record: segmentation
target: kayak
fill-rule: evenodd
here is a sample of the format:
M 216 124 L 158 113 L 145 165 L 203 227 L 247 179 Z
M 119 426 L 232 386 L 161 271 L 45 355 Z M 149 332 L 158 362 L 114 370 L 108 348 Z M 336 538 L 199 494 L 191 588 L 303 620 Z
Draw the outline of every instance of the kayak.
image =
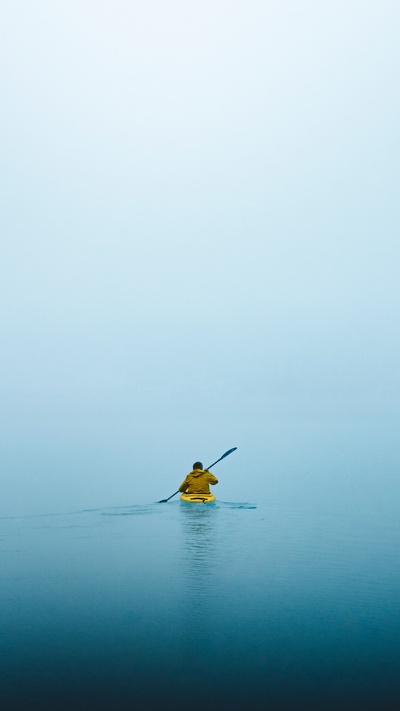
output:
M 188 503 L 194 503 L 198 504 L 207 503 L 213 503 L 216 499 L 213 493 L 206 494 L 208 493 L 202 493 L 192 494 L 182 493 L 180 497 L 181 501 Z

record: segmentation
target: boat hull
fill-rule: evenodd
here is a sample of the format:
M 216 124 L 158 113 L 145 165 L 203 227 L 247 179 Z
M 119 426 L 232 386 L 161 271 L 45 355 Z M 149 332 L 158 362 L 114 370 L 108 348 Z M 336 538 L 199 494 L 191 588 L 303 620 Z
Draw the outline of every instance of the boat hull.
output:
M 198 493 L 196 494 L 181 494 L 180 498 L 182 502 L 193 504 L 209 504 L 215 502 L 216 498 L 214 494 Z

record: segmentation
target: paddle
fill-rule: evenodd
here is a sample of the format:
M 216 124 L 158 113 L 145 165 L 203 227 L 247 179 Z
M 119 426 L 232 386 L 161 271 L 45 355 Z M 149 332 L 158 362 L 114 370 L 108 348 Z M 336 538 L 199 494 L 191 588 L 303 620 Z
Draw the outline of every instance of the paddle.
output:
M 234 447 L 226 452 L 218 459 L 211 465 L 206 468 L 208 470 L 220 461 L 229 455 L 237 449 L 237 447 Z M 179 488 L 176 492 L 166 499 L 160 501 L 157 503 L 165 503 L 167 502 L 177 494 L 179 493 Z

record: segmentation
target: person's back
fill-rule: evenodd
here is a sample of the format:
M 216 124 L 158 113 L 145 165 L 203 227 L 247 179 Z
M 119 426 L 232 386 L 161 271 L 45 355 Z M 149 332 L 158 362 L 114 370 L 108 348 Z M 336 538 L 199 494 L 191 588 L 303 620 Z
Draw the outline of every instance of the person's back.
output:
M 207 470 L 203 470 L 203 466 L 201 462 L 195 462 L 193 466 L 193 470 L 187 475 L 184 481 L 179 488 L 179 491 L 183 493 L 185 492 L 190 494 L 205 493 L 210 493 L 209 484 L 214 485 L 218 483 L 217 478 Z

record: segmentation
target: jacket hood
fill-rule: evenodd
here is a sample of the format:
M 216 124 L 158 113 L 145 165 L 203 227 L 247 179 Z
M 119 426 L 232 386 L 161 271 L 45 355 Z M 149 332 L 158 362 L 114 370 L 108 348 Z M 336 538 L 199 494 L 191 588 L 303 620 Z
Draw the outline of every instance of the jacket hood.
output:
M 202 469 L 195 469 L 191 471 L 192 476 L 197 477 L 204 473 Z

